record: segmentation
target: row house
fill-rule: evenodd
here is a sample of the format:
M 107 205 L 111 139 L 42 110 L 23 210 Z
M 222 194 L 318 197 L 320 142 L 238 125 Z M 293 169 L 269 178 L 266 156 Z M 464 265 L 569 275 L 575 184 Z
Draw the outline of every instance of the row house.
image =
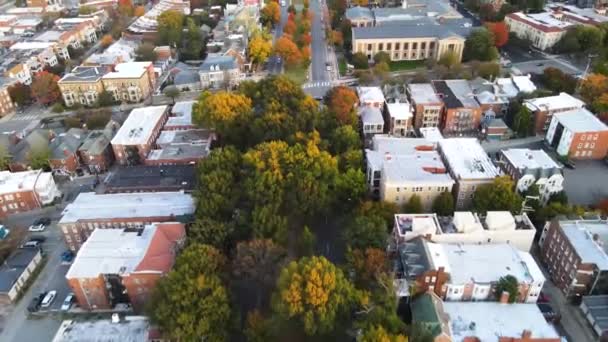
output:
M 4 77 L 0 77 L 0 117 L 4 117 L 6 115 L 14 112 L 16 107 L 15 103 L 12 100 L 8 91 L 9 87 L 15 83 L 15 80 L 8 78 Z
M 178 221 L 184 223 L 190 222 L 195 209 L 194 199 L 191 195 L 179 191 L 175 192 L 155 192 L 100 194 L 92 192 L 80 193 L 72 203 L 68 204 L 62 213 L 62 217 L 59 221 L 58 225 L 70 250 L 77 251 L 92 233 L 96 229 L 101 228 L 105 229 L 122 228 L 141 228 L 148 224 L 156 222 L 171 222 Z
M 231 56 L 208 56 L 199 68 L 199 75 L 201 87 L 202 89 L 227 87 L 233 87 L 239 84 L 242 78 L 240 68 L 235 57 Z
M 6 218 L 8 215 L 23 212 L 40 208 L 51 203 L 61 195 L 50 172 L 44 172 L 40 170 L 16 172 L 4 171 L 0 171 L 0 218 Z
M 86 137 L 86 131 L 79 128 L 70 128 L 67 132 L 59 134 L 52 140 L 49 146 L 50 151 L 49 164 L 55 174 L 72 175 L 81 167 L 81 163 L 78 151 L 79 148 Z
M 122 101 L 135 103 L 140 102 L 152 95 L 156 81 L 153 62 L 129 62 L 118 64 L 111 71 L 102 76 L 102 81 L 104 89 L 112 94 L 115 101 Z
M 516 297 L 516 302 L 523 303 L 536 303 L 545 281 L 544 275 L 529 252 L 520 251 L 509 244 L 450 244 L 429 242 L 425 238 L 419 237 L 397 246 L 397 266 L 396 279 L 398 284 L 406 283 L 416 288 L 416 293 L 433 292 L 441 298 L 447 301 L 495 301 L 501 294 L 496 294 L 496 284 L 502 277 L 511 276 L 516 277 L 518 284 L 518 293 Z
M 111 145 L 111 140 L 116 131 L 113 125 L 111 125 L 102 130 L 96 130 L 92 131 L 87 135 L 82 144 L 78 149 L 78 154 L 81 160 L 91 174 L 96 174 L 108 171 L 114 160 L 114 154 Z
M 432 85 L 428 83 L 419 84 L 409 83 L 406 91 L 414 110 L 414 127 L 417 129 L 431 127 L 442 127 L 442 115 L 444 107 L 443 101 L 441 99 L 436 93 Z
M 436 93 L 442 99 L 444 106 L 444 110 L 442 122 L 442 130 L 443 134 L 453 134 L 462 136 L 464 134 L 471 134 L 477 131 L 480 125 L 482 116 L 481 108 L 474 96 L 468 81 L 464 80 L 446 80 L 444 81 L 433 81 L 432 83 Z

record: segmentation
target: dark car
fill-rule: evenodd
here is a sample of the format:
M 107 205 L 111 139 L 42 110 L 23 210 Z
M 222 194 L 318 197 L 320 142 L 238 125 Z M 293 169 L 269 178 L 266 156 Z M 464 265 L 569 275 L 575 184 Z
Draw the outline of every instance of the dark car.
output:
M 553 308 L 547 303 L 537 303 L 537 305 L 547 322 L 557 322 L 560 320 L 561 316 L 553 310 Z
M 73 261 L 74 257 L 74 253 L 70 250 L 66 250 L 61 254 L 61 258 L 62 264 L 69 264 Z
M 27 308 L 28 312 L 32 313 L 37 311 L 40 309 L 41 303 L 43 299 L 47 294 L 46 292 L 43 292 L 34 297 L 31 301 Z
M 565 160 L 567 161 L 563 161 L 565 162 L 563 163 L 566 168 L 571 169 L 576 169 L 576 166 L 574 162 L 570 160 Z
M 39 243 L 42 243 L 46 241 L 46 237 L 45 236 L 37 235 L 33 235 L 35 236 L 31 236 L 28 241 L 35 241 Z

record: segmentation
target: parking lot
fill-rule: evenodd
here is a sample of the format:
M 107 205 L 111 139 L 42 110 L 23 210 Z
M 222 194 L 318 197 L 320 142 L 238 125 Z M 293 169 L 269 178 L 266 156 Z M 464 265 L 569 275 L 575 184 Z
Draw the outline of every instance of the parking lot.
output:
M 564 175 L 565 179 L 564 184 L 565 191 L 571 204 L 583 205 L 587 206 L 597 204 L 602 198 L 608 198 L 608 164 L 600 160 L 595 161 L 591 160 L 589 161 L 576 161 L 576 169 L 564 169 Z

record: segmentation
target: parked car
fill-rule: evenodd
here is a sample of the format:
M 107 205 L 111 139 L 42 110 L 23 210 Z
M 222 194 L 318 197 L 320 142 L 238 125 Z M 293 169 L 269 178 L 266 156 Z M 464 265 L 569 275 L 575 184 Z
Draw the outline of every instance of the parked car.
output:
M 29 231 L 35 232 L 44 231 L 51 221 L 49 218 L 40 218 L 36 220 L 35 220 L 33 224 L 29 227 Z
M 553 308 L 547 303 L 537 303 L 537 305 L 547 322 L 559 322 L 561 316 L 553 310 Z
M 34 235 L 29 238 L 28 242 L 36 241 L 37 242 L 42 243 L 46 241 L 46 237 L 41 235 Z
M 54 290 L 49 292 L 48 292 L 41 302 L 41 307 L 44 308 L 48 308 L 53 302 L 56 296 L 57 292 Z
M 23 248 L 39 248 L 41 244 L 39 241 L 29 241 L 25 243 L 20 247 Z
M 44 298 L 47 294 L 46 292 L 42 292 L 33 298 L 27 308 L 28 312 L 32 313 L 37 311 L 40 309 L 41 303 Z
M 65 250 L 61 255 L 61 260 L 63 265 L 69 264 L 73 261 L 74 255 L 74 253 L 70 250 Z
M 71 307 L 74 300 L 74 293 L 69 293 L 64 300 L 62 304 L 61 309 L 63 311 L 68 311 Z

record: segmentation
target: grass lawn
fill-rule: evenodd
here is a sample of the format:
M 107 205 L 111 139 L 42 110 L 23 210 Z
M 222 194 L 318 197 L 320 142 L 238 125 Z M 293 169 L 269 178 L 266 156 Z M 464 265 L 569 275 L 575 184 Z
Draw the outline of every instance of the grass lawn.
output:
M 391 72 L 392 71 L 397 71 L 408 70 L 417 68 L 425 66 L 425 62 L 424 60 L 420 60 L 410 61 L 404 60 L 406 61 L 401 61 L 391 62 L 389 66 Z
M 285 75 L 290 79 L 299 84 L 303 84 L 308 80 L 306 79 L 308 68 L 298 67 L 296 68 L 285 69 Z
M 340 75 L 342 76 L 346 75 L 347 69 L 347 63 L 344 57 L 340 57 L 338 61 L 338 66 Z

